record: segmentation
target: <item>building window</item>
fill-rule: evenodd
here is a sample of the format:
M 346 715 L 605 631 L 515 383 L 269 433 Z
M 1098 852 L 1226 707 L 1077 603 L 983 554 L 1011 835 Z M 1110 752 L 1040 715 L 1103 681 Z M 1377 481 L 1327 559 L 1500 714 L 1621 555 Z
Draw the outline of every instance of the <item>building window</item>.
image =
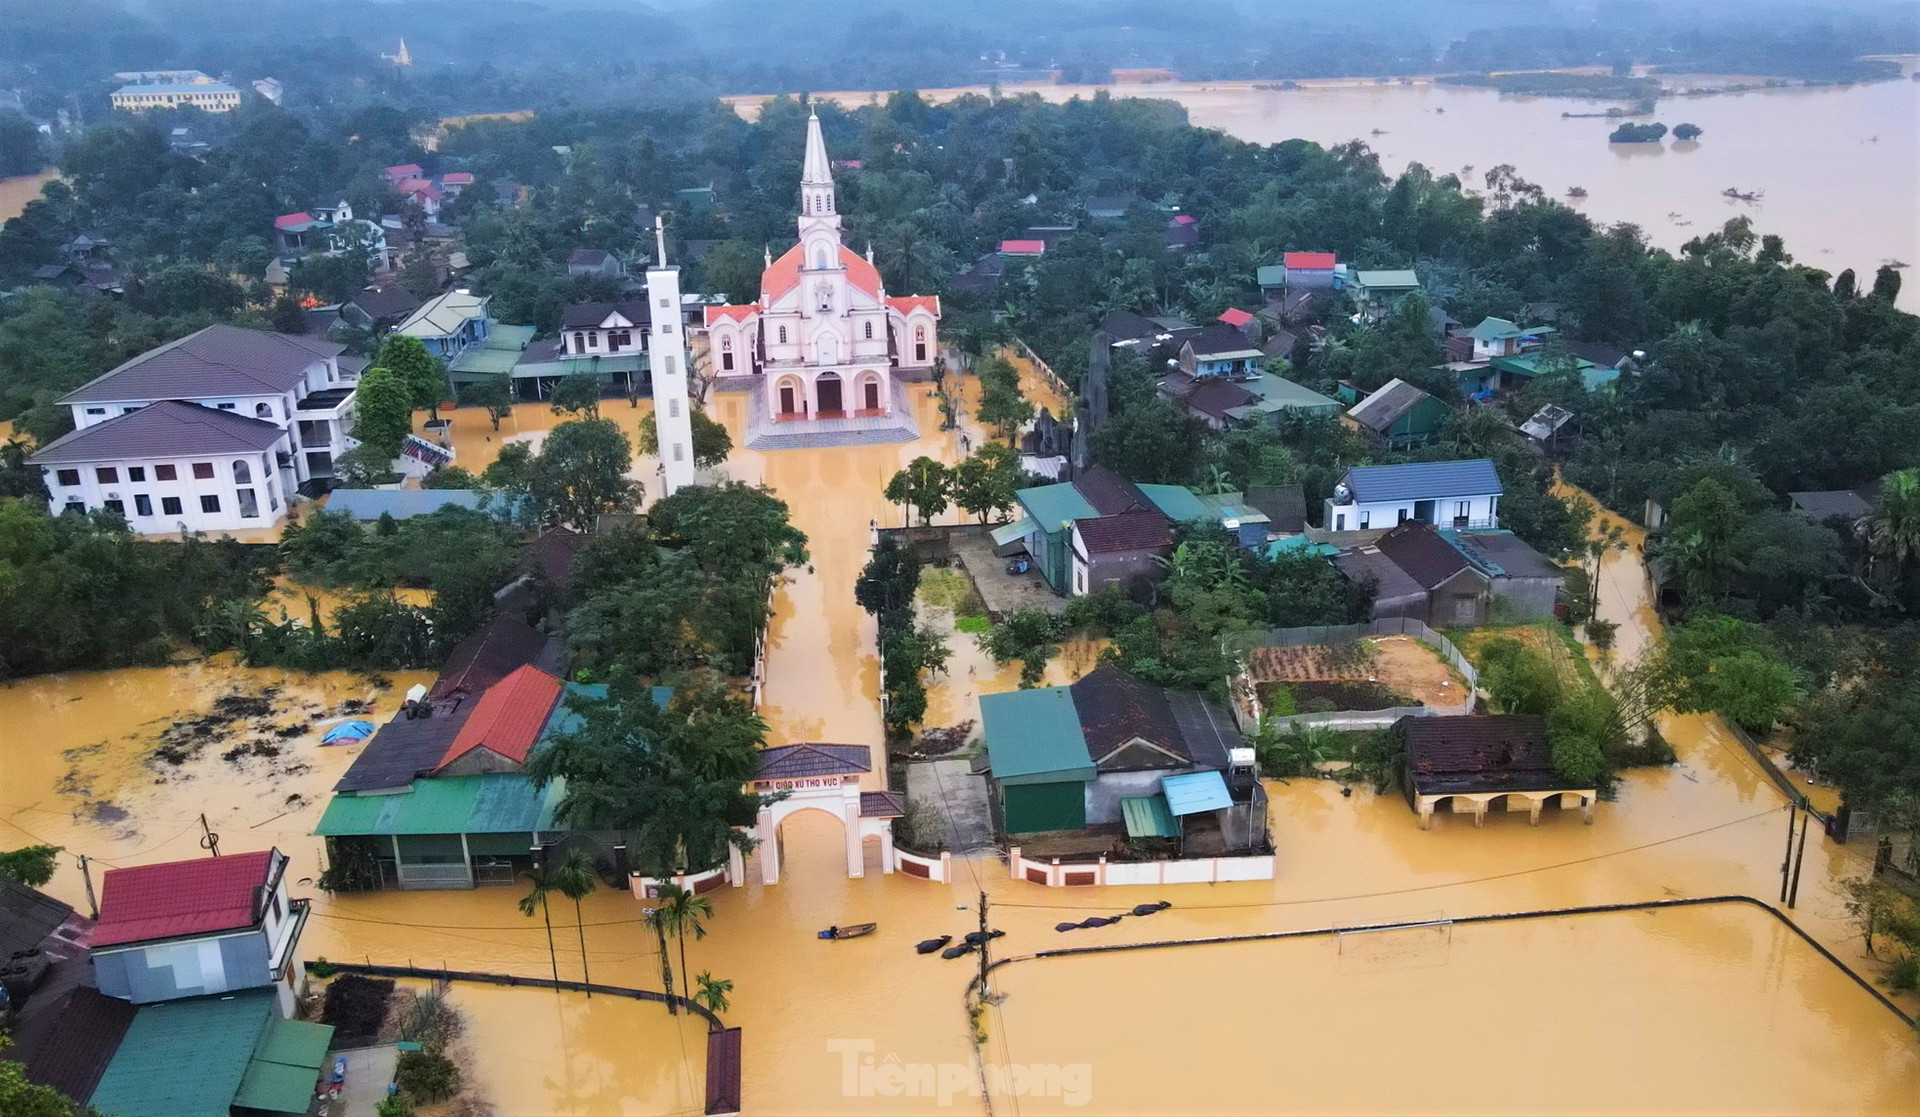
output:
M 237 404 L 230 402 L 216 404 L 218 410 L 233 411 L 237 410 Z
M 734 367 L 734 360 L 731 337 L 722 337 L 721 342 L 721 362 L 723 371 L 732 371 Z
M 778 343 L 785 344 L 788 342 L 788 335 L 786 326 L 779 326 L 777 336 Z
M 577 354 L 585 351 L 586 345 L 585 341 L 586 335 L 582 332 L 576 332 L 574 335 L 574 343 L 573 352 Z
M 666 297 L 661 297 L 658 301 L 658 305 L 663 309 L 670 308 L 670 300 Z
M 155 481 L 177 481 L 177 469 L 175 465 L 169 464 L 159 464 L 154 467 Z
M 680 400 L 676 398 L 668 400 L 669 408 L 669 417 L 674 418 L 680 417 Z
M 215 472 L 213 464 L 209 462 L 197 462 L 192 464 L 192 476 L 196 479 L 209 480 L 215 478 Z
M 69 487 L 80 485 L 80 475 L 78 469 L 61 469 L 56 472 L 57 483 L 62 486 Z
M 63 513 L 68 513 L 84 515 L 85 511 L 85 507 L 83 503 L 77 500 L 70 500 L 64 506 Z
M 120 517 L 125 518 L 125 513 L 124 504 L 121 500 L 115 499 L 109 499 L 104 502 L 104 507 Z
M 182 503 L 179 497 L 162 497 L 161 502 L 162 514 L 168 516 L 178 516 L 182 514 Z
M 214 494 L 206 494 L 199 497 L 200 506 L 203 513 L 216 514 L 220 511 L 220 504 L 219 497 Z
M 236 491 L 239 501 L 240 514 L 242 518 L 258 518 L 259 512 L 256 494 L 252 488 L 243 488 Z
M 864 339 L 871 340 L 874 336 L 873 322 L 868 321 L 863 324 L 863 329 Z
M 675 461 L 679 462 L 684 460 L 684 445 L 677 442 L 673 444 L 673 456 Z
M 104 416 L 107 410 L 103 407 L 92 407 L 86 409 L 85 414 L 92 416 Z
M 1358 513 L 1358 518 L 1357 525 L 1359 530 L 1368 530 L 1370 526 L 1370 511 L 1364 510 Z
M 676 358 L 670 355 L 663 357 L 663 371 L 668 375 L 672 375 L 676 373 Z
M 102 484 L 115 484 L 119 480 L 116 467 L 96 467 L 96 480 Z
M 146 475 L 145 467 L 134 466 L 128 468 L 127 472 L 129 482 L 144 482 L 146 479 Z
M 925 326 L 920 326 L 916 328 L 915 341 L 915 358 L 917 363 L 924 363 L 927 357 L 927 332 Z
M 270 420 L 273 416 L 272 407 L 267 403 L 264 402 L 256 404 L 255 411 L 256 417 Z
M 234 460 L 233 465 L 234 480 L 238 484 L 250 484 L 251 480 L 249 464 L 244 460 Z
M 153 513 L 151 499 L 147 494 L 135 494 L 134 499 L 136 515 L 143 517 L 150 517 Z

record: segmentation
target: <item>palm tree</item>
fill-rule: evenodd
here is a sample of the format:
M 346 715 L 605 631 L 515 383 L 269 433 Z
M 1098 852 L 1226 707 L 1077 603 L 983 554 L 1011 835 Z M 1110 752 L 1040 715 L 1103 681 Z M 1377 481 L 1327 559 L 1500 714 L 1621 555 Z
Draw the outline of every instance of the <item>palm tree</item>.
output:
M 734 983 L 730 980 L 718 980 L 711 977 L 710 973 L 703 972 L 696 977 L 698 991 L 693 998 L 712 1012 L 718 1014 L 726 1012 L 730 1006 L 728 995 L 732 990 Z
M 583 983 L 590 985 L 587 950 L 584 938 L 584 925 L 581 913 L 581 900 L 597 888 L 598 881 L 593 864 L 584 850 L 576 846 L 570 849 L 565 859 L 553 874 L 553 888 L 572 901 L 576 910 L 576 922 L 582 955 Z M 586 994 L 591 999 L 590 987 Z
M 669 932 L 677 938 L 682 962 L 681 972 L 684 977 L 688 972 L 685 947 L 686 936 L 690 931 L 696 940 L 704 939 L 706 931 L 702 920 L 713 917 L 713 909 L 710 900 L 672 884 L 661 886 L 658 905 L 647 917 L 663 934 Z
M 1874 511 L 1860 521 L 1859 526 L 1869 550 L 1876 558 L 1887 560 L 1895 577 L 1911 562 L 1920 558 L 1920 470 L 1908 469 L 1889 474 L 1884 481 L 1883 489 Z
M 530 892 L 518 901 L 519 910 L 527 917 L 532 917 L 537 909 L 545 922 L 554 982 L 558 990 L 557 954 L 555 949 L 548 903 L 549 892 L 557 891 L 556 874 L 541 866 L 519 874 L 531 883 Z

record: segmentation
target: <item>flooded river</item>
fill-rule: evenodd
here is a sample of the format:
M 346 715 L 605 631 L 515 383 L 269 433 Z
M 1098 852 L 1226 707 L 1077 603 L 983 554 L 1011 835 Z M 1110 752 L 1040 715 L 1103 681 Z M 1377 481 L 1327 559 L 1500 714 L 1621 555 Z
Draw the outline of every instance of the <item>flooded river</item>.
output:
M 0 221 L 4 221 L 20 214 L 28 202 L 37 199 L 45 182 L 57 177 L 58 172 L 52 168 L 38 174 L 22 175 L 0 178 Z
M 1315 940 L 1020 963 L 1000 973 L 1006 1002 L 986 1015 L 990 1064 L 1090 1064 L 1086 1112 L 1755 1110 L 1909 1112 L 1920 1093 L 1920 1046 L 1896 1019 L 1761 912 L 1720 908 L 1454 928 L 1446 945 Z M 1679 765 L 1631 773 L 1587 827 L 1575 817 L 1492 817 L 1480 831 L 1449 818 L 1422 832 L 1403 800 L 1311 779 L 1270 785 L 1279 867 L 1275 881 L 1106 891 L 1050 890 L 1011 881 L 996 859 L 961 860 L 951 886 L 882 874 L 872 850 L 865 879 L 846 879 L 839 823 L 812 811 L 783 824 L 783 882 L 719 890 L 706 939 L 686 943 L 691 969 L 735 982 L 728 1022 L 744 1028 L 747 1106 L 755 1113 L 941 1112 L 938 1099 L 900 1097 L 886 1066 L 958 1080 L 973 1072 L 963 1001 L 970 963 L 914 954 L 915 940 L 970 930 L 977 893 L 989 893 L 999 957 L 1046 949 L 1730 893 L 1773 899 L 1787 824 L 1783 800 L 1710 718 L 1667 721 Z M 141 763 L 160 727 L 208 708 L 221 693 L 274 686 L 301 710 L 369 699 L 384 718 L 414 676 L 395 676 L 385 690 L 351 677 L 244 671 L 220 664 L 38 679 L 0 688 L 0 847 L 46 839 L 121 865 L 196 854 L 199 811 L 206 810 L 228 851 L 278 844 L 293 854 L 295 879 L 318 875 L 318 801 L 356 750 L 317 748 L 317 726 L 290 739 L 304 772 L 237 767 L 209 749 L 184 779 Z M 880 494 L 888 475 L 919 453 L 957 459 L 957 435 L 941 433 L 930 392 L 913 391 L 923 439 L 907 445 L 733 456 L 727 473 L 776 487 L 809 537 L 813 563 L 777 592 L 764 708 L 775 741 L 879 742 L 872 621 L 851 600 L 871 521 L 897 515 Z M 697 1109 L 704 1055 L 698 1028 L 631 1001 L 459 986 L 486 1088 L 505 1114 L 667 1114 Z M 330 897 L 314 895 L 306 955 L 545 975 L 545 932 L 515 909 L 516 889 Z M 595 981 L 658 988 L 660 958 L 631 897 L 601 890 L 583 905 L 589 965 Z M 1864 964 L 1828 882 L 1860 870 L 1859 850 L 1811 842 L 1796 919 L 1851 963 Z M 1601 602 L 1626 656 L 1657 632 L 1634 551 L 1609 560 Z M 977 716 L 973 695 L 1012 680 L 969 647 L 929 693 L 937 722 Z M 461 464 L 479 470 L 505 437 L 533 438 L 553 424 L 543 408 L 524 407 L 495 434 L 477 413 L 455 412 Z M 1053 925 L 1153 899 L 1171 900 L 1172 910 L 1099 930 L 1057 934 Z M 581 972 L 572 911 L 555 910 L 561 975 Z M 710 405 L 741 441 L 745 396 L 719 393 Z M 820 926 L 878 921 L 870 938 L 822 943 Z M 79 874 L 65 862 L 52 891 L 83 904 Z M 1086 670 L 1091 654 L 1057 660 L 1051 679 Z M 1067 1099 L 1018 1098 L 1017 1112 L 1059 1109 Z M 87 805 L 102 800 L 131 812 L 117 823 Z M 606 412 L 627 426 L 639 417 L 617 401 Z
M 1865 285 L 1884 262 L 1920 263 L 1920 83 L 1904 80 L 1841 88 L 1760 89 L 1714 96 L 1661 100 L 1653 117 L 1671 127 L 1686 120 L 1705 129 L 1698 141 L 1610 146 L 1605 139 L 1619 121 L 1563 118 L 1563 113 L 1604 113 L 1611 103 L 1506 95 L 1491 90 L 1441 85 L 1424 78 L 1389 82 L 1361 80 L 1309 81 L 1293 89 L 1257 89 L 1250 83 L 1164 83 L 1105 86 L 1112 94 L 1175 100 L 1186 108 L 1193 123 L 1262 144 L 1300 137 L 1329 146 L 1359 139 L 1376 151 L 1390 175 L 1417 161 L 1439 175 L 1458 172 L 1469 187 L 1480 188 L 1489 169 L 1501 163 L 1600 221 L 1637 223 L 1655 244 L 1671 250 L 1737 216 L 1750 216 L 1759 233 L 1779 234 L 1798 260 L 1832 273 L 1852 267 Z M 1102 86 L 1004 85 L 1005 93 L 1036 93 L 1051 101 L 1090 96 Z M 1909 280 L 1899 300 L 1904 309 L 1920 311 L 1920 283 Z M 1721 195 L 1728 188 L 1765 195 L 1755 203 L 1733 201 Z M 866 103 L 875 93 L 822 94 L 850 105 Z M 932 100 L 986 89 L 927 91 Z M 735 98 L 735 105 L 751 116 L 759 99 Z M 1565 197 L 1576 186 L 1589 192 L 1583 200 Z

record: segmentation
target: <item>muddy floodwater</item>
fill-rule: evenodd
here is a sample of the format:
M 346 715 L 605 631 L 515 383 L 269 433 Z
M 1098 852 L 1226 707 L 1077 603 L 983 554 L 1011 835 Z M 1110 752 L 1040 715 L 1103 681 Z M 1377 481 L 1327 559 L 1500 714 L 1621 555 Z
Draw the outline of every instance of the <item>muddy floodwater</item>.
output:
M 1920 1092 L 1920 1045 L 1898 1019 L 1762 911 L 1721 907 L 1452 928 L 1446 945 L 1316 939 L 1021 963 L 1000 972 L 1007 1000 L 986 1015 L 990 1065 L 1091 1065 L 1090 1112 L 1441 1111 L 1912 1111 Z M 1484 829 L 1444 816 L 1423 832 L 1403 799 L 1309 779 L 1270 784 L 1278 869 L 1273 882 L 1057 891 L 1010 880 L 997 859 L 959 860 L 950 886 L 882 873 L 872 848 L 863 880 L 846 878 L 840 823 L 815 811 L 785 821 L 782 883 L 763 887 L 751 856 L 746 886 L 716 891 L 706 939 L 686 942 L 689 969 L 735 982 L 726 1022 L 743 1027 L 746 1106 L 754 1113 L 980 1112 L 978 1100 L 901 1096 L 891 1066 L 936 1082 L 972 1074 L 971 1027 L 961 1004 L 972 963 L 915 954 L 916 940 L 973 929 L 972 902 L 988 893 L 998 957 L 1039 950 L 1725 894 L 1776 898 L 1787 823 L 1785 802 L 1713 718 L 1673 717 L 1663 724 L 1681 762 L 1628 774 L 1588 827 L 1576 815 L 1490 817 Z M 306 836 L 354 748 L 318 748 L 318 722 L 354 700 L 384 719 L 418 675 L 385 680 L 245 671 L 217 662 L 178 668 L 50 677 L 0 686 L 0 847 L 46 839 L 119 865 L 195 855 L 203 809 L 229 852 L 278 844 L 292 855 L 295 881 L 319 874 L 318 841 Z M 873 521 L 899 522 L 880 492 L 890 474 L 918 453 L 957 460 L 958 435 L 940 432 L 930 391 L 912 392 L 923 436 L 916 444 L 762 454 L 738 450 L 724 472 L 775 487 L 810 538 L 811 562 L 776 593 L 764 710 L 774 741 L 880 742 L 873 623 L 851 599 Z M 666 1114 L 698 1110 L 705 1046 L 698 1026 L 634 1001 L 457 985 L 488 1092 L 506 1114 Z M 315 902 L 303 949 L 311 956 L 546 975 L 551 964 L 541 923 L 516 911 L 517 889 L 330 897 L 299 885 Z M 223 696 L 277 687 L 273 725 L 301 724 L 285 756 L 221 759 L 229 745 L 205 749 L 176 772 L 145 759 L 169 725 L 206 716 Z M 588 965 L 594 981 L 658 989 L 660 956 L 631 896 L 600 890 L 582 905 Z M 1795 920 L 1850 963 L 1876 973 L 1846 931 L 1831 880 L 1860 872 L 1862 849 L 1810 841 Z M 1658 633 L 1635 549 L 1610 557 L 1602 578 L 1601 614 L 1621 623 L 1617 655 L 1631 657 Z M 958 634 L 947 676 L 929 687 L 930 725 L 977 718 L 977 696 L 1015 681 Z M 554 417 L 525 405 L 495 433 L 477 412 L 454 412 L 461 464 L 478 471 L 506 438 L 537 439 Z M 1103 929 L 1056 933 L 1054 925 L 1163 898 L 1172 909 Z M 571 904 L 554 908 L 561 976 L 579 976 L 582 959 Z M 1098 649 L 1075 645 L 1049 668 L 1049 682 L 1089 670 Z M 709 405 L 741 442 L 746 397 L 722 392 Z M 878 933 L 848 942 L 819 942 L 819 927 L 873 920 Z M 84 904 L 80 874 L 65 860 L 52 891 Z M 1018 1097 L 994 1112 L 1044 1112 L 1066 1098 Z M 646 412 L 614 401 L 605 413 L 631 428 Z
M 57 176 L 58 172 L 51 168 L 38 174 L 22 175 L 0 178 L 0 222 L 19 215 L 28 202 L 38 199 L 44 184 Z
M 1563 113 L 1600 114 L 1619 103 L 1499 94 L 1493 90 L 1442 85 L 1427 79 L 1305 81 L 1290 89 L 1258 88 L 1248 82 L 1117 84 L 1108 87 L 1006 84 L 1003 93 L 1036 93 L 1051 102 L 1090 96 L 1104 87 L 1110 94 L 1173 100 L 1187 108 L 1192 123 L 1264 145 L 1298 137 L 1328 145 L 1366 141 L 1391 176 L 1417 161 L 1437 175 L 1456 173 L 1469 188 L 1482 188 L 1486 172 L 1501 163 L 1599 221 L 1638 224 L 1654 244 L 1671 250 L 1737 216 L 1751 216 L 1757 232 L 1779 234 L 1798 261 L 1834 273 L 1850 267 L 1866 278 L 1884 263 L 1920 264 L 1920 83 L 1903 79 L 1851 87 L 1758 89 L 1720 95 L 1660 100 L 1654 115 L 1630 120 L 1697 124 L 1705 131 L 1697 141 L 1610 145 L 1606 138 L 1620 120 L 1563 117 Z M 1711 76 L 1681 76 L 1669 80 L 1685 88 L 1758 81 Z M 1907 310 L 1920 310 L 1920 284 L 1908 282 L 1898 301 Z M 860 105 L 883 93 L 822 93 L 847 105 Z M 925 91 L 929 100 L 988 91 L 983 88 Z M 1728 189 L 1763 195 L 1755 202 L 1735 201 L 1722 195 Z M 753 115 L 761 98 L 732 98 L 746 115 Z M 1588 192 L 1583 199 L 1566 195 L 1576 186 Z

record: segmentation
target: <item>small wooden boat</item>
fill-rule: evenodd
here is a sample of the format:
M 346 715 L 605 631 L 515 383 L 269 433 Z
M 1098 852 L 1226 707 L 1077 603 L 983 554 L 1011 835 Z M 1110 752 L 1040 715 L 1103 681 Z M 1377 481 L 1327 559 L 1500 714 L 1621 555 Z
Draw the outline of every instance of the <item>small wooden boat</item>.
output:
M 817 938 L 824 940 L 840 940 L 860 937 L 873 933 L 877 927 L 877 922 L 842 926 L 833 926 L 821 931 L 817 932 Z

